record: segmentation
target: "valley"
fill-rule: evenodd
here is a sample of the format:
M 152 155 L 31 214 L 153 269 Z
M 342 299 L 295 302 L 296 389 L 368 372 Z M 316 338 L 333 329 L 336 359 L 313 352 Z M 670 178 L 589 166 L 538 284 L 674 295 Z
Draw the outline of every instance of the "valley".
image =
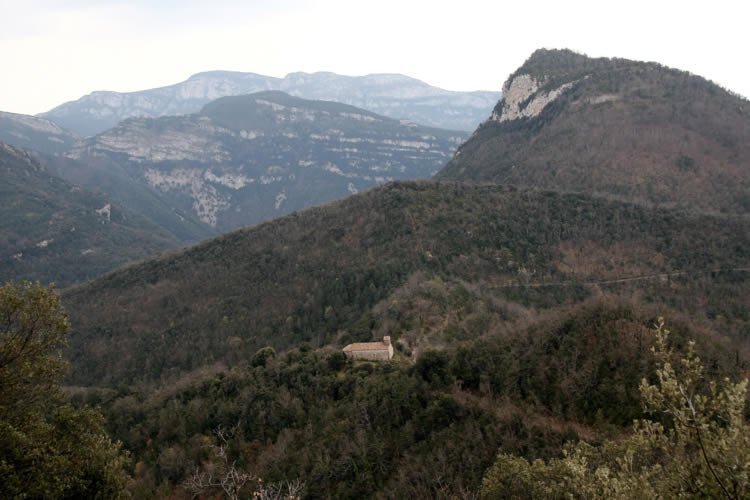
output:
M 247 96 L 224 97 L 206 105 L 200 113 L 184 116 L 128 119 L 112 129 L 83 140 L 42 119 L 21 115 L 5 114 L 0 129 L 8 134 L 4 137 L 27 149 L 40 169 L 64 183 L 93 192 L 150 226 L 166 240 L 161 245 L 136 247 L 128 254 L 134 259 L 197 242 L 235 228 L 252 225 L 311 206 L 335 200 L 394 180 L 428 178 L 440 169 L 467 135 L 462 132 L 428 128 L 406 120 L 395 120 L 340 103 L 302 100 L 276 90 Z M 5 279 L 33 278 L 68 285 L 101 274 L 127 262 L 104 251 L 101 255 L 112 259 L 92 267 L 85 264 L 89 260 L 59 260 L 59 274 L 29 274 L 17 260 L 27 242 L 12 245 L 6 253 Z M 45 220 L 34 219 L 35 231 L 43 235 L 49 231 Z M 8 225 L 20 225 L 18 210 L 6 213 Z M 143 245 L 143 240 L 135 239 L 133 245 Z M 49 136 L 32 135 L 44 130 Z M 51 211 L 49 217 L 64 217 Z M 8 169 L 8 175 L 22 175 Z

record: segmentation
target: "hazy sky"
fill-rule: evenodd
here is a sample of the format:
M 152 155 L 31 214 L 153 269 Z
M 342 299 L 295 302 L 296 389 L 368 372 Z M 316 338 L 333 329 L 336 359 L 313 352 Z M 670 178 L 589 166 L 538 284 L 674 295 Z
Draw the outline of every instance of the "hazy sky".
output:
M 747 57 L 750 46 L 750 1 L 677 2 L 656 0 L 581 1 L 377 0 L 278 0 L 272 1 L 198 0 L 0 0 L 0 110 L 34 114 L 95 90 L 132 91 L 176 83 L 197 72 L 218 69 L 255 72 L 279 77 L 294 71 L 331 71 L 352 76 L 380 72 L 403 73 L 450 90 L 499 90 L 505 78 L 537 48 L 569 48 L 595 56 L 615 56 L 655 61 L 699 74 L 743 95 L 750 96 L 750 68 Z

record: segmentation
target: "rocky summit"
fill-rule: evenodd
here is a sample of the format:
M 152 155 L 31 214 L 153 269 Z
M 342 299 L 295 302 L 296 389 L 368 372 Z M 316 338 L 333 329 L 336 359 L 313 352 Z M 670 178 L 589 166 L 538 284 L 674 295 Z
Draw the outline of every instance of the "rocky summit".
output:
M 619 59 L 591 58 L 565 50 L 538 50 L 504 83 L 503 94 L 492 115 L 458 151 L 450 163 L 438 174 L 437 179 L 490 182 L 538 188 L 593 193 L 635 202 L 727 213 L 748 213 L 750 207 L 750 102 L 700 77 L 656 64 Z

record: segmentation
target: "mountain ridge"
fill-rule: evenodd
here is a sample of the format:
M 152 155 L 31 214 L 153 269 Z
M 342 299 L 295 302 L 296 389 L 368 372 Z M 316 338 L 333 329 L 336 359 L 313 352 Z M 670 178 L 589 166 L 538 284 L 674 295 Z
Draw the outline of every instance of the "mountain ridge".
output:
M 592 444 L 633 435 L 628 425 L 650 414 L 640 399 L 643 380 L 657 380 L 665 359 L 651 344 L 663 340 L 663 317 L 670 331 L 670 355 L 693 357 L 693 339 L 705 367 L 701 383 L 747 377 L 750 333 L 750 218 L 741 205 L 746 144 L 742 111 L 733 96 L 702 79 L 649 63 L 589 58 L 567 51 L 538 51 L 510 77 L 493 114 L 458 151 L 438 180 L 390 182 L 342 199 L 237 230 L 188 248 L 135 263 L 64 291 L 62 298 L 73 325 L 67 354 L 72 364 L 69 392 L 78 404 L 103 404 L 112 437 L 123 442 L 137 464 L 130 492 L 136 497 L 158 494 L 190 499 L 185 482 L 222 465 L 205 454 L 212 446 L 265 484 L 298 484 L 310 498 L 474 498 L 498 453 L 511 454 L 522 463 L 558 458 L 580 439 Z M 165 185 L 185 180 L 167 169 L 186 167 L 185 151 L 209 165 L 200 178 L 238 185 L 238 175 L 212 169 L 226 156 L 258 157 L 243 150 L 182 141 L 191 127 L 254 143 L 273 137 L 274 155 L 304 134 L 317 135 L 316 145 L 349 154 L 372 138 L 333 124 L 334 113 L 353 114 L 349 108 L 323 103 L 306 109 L 293 97 L 275 92 L 216 100 L 192 121 L 128 119 L 120 127 L 162 133 L 155 146 L 138 150 L 129 166 L 159 172 Z M 396 354 L 390 362 L 349 361 L 339 348 L 350 342 L 381 340 L 389 334 Z M 436 149 L 423 145 L 435 139 L 400 139 L 394 150 Z M 656 451 L 640 465 L 659 467 L 664 455 Z M 383 120 L 359 110 L 352 121 Z M 600 458 L 577 469 L 595 472 Z M 182 148 L 163 149 L 168 138 Z M 267 178 L 290 172 L 264 171 Z M 111 158 L 127 156 L 123 146 Z M 108 146 L 125 144 L 110 136 Z
M 182 82 L 158 88 L 124 93 L 109 91 L 95 91 L 75 101 L 70 101 L 39 115 L 85 136 L 93 135 L 114 126 L 123 119 L 135 116 L 157 117 L 166 115 L 187 114 L 199 111 L 201 106 L 220 97 L 253 93 L 262 90 L 280 90 L 303 98 L 336 101 L 367 109 L 396 119 L 409 119 L 428 126 L 468 131 L 484 119 L 499 95 L 497 92 L 483 91 L 466 92 L 450 91 L 431 86 L 419 80 L 401 74 L 376 74 L 354 77 L 327 72 L 308 73 L 300 72 L 290 73 L 283 78 L 270 77 L 253 73 L 225 71 L 208 71 L 195 74 Z
M 509 183 L 515 185 L 593 193 L 630 201 L 718 212 L 748 213 L 750 207 L 750 122 L 747 101 L 700 77 L 652 63 L 603 58 L 593 59 L 568 51 L 541 50 L 534 53 L 505 83 L 503 95 L 489 119 L 483 123 L 435 179 L 442 180 Z
M 52 121 L 29 115 L 0 111 L 0 141 L 18 147 L 37 151 L 49 154 L 60 154 L 69 150 L 80 138 L 75 134 L 60 127 Z
M 134 182 L 153 192 L 182 213 L 189 213 L 215 232 L 257 223 L 296 210 L 351 194 L 391 180 L 426 178 L 438 171 L 467 135 L 461 132 L 429 128 L 404 120 L 397 120 L 339 102 L 301 99 L 276 90 L 247 95 L 222 97 L 207 104 L 197 114 L 154 118 L 128 118 L 114 128 L 81 142 L 68 156 L 88 164 L 107 163 L 109 171 L 122 171 Z

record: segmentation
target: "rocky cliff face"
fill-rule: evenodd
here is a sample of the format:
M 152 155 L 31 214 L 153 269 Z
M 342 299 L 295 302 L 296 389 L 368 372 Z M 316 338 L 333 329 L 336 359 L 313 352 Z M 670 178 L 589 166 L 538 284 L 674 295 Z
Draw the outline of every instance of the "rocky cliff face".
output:
M 568 51 L 538 51 L 508 79 L 503 89 L 503 97 L 490 117 L 459 150 L 445 169 L 438 174 L 437 179 L 490 182 L 557 190 L 586 192 L 642 203 L 681 207 L 694 210 L 748 213 L 750 207 L 750 103 L 702 78 L 656 64 L 616 59 L 593 59 Z
M 499 96 L 498 92 L 453 92 L 430 86 L 423 82 L 406 76 L 385 74 L 356 77 L 343 76 L 332 73 L 292 73 L 282 79 L 249 73 L 225 72 L 198 73 L 185 81 L 171 86 L 129 93 L 121 93 L 105 91 L 94 92 L 76 101 L 69 102 L 41 115 L 84 136 L 93 135 L 115 126 L 118 122 L 131 117 L 153 117 L 194 113 L 207 103 L 221 97 L 247 94 L 265 90 L 281 90 L 289 94 L 308 99 L 337 101 L 366 109 L 392 118 L 407 119 L 433 127 L 470 131 L 488 116 Z
M 206 106 L 200 113 L 181 117 L 137 118 L 126 120 L 117 127 L 86 141 L 69 155 L 85 162 L 96 162 L 104 158 L 128 172 L 131 177 L 147 185 L 179 210 L 189 211 L 214 230 L 221 231 L 266 220 L 296 210 L 346 196 L 391 180 L 429 177 L 440 169 L 466 137 L 464 133 L 423 127 L 410 122 L 390 119 L 355 107 L 329 102 L 302 100 L 277 91 L 270 91 L 244 96 L 222 98 Z

